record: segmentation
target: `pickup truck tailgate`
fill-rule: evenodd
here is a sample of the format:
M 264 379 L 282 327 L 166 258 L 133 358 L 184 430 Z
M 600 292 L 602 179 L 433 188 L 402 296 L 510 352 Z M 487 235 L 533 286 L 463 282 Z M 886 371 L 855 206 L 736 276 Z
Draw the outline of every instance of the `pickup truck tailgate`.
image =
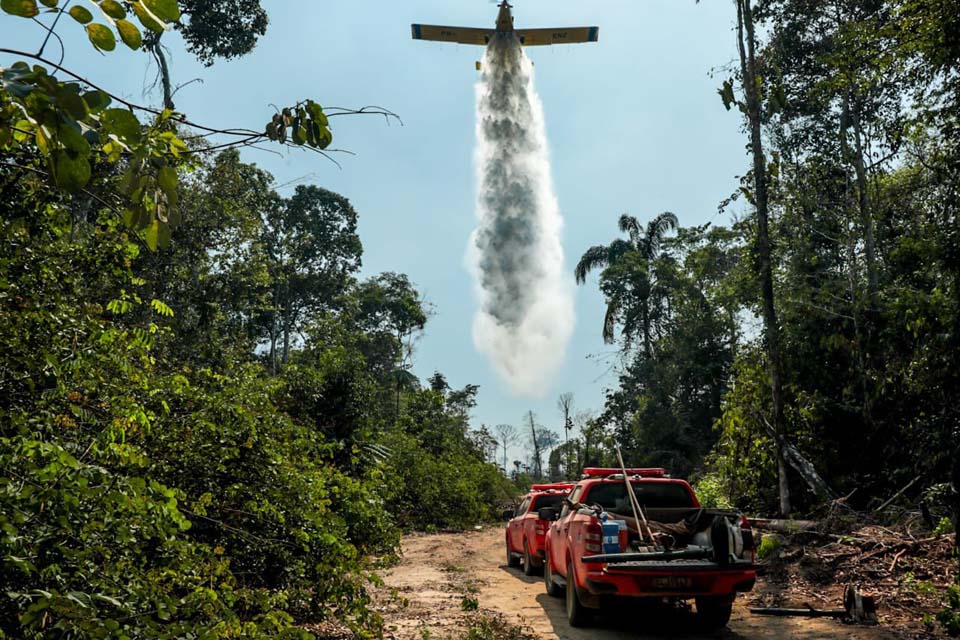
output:
M 722 566 L 714 561 L 694 560 L 677 560 L 669 562 L 639 561 L 600 565 L 589 563 L 586 577 L 587 589 L 596 594 L 646 595 L 657 596 L 687 596 L 699 594 L 726 593 L 749 591 L 754 585 L 756 578 L 755 565 L 745 562 Z

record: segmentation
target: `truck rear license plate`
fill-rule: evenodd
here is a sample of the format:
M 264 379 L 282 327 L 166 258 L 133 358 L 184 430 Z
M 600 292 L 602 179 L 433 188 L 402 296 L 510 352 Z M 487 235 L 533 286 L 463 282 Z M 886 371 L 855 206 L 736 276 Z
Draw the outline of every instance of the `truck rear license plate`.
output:
M 688 589 L 692 587 L 692 578 L 680 576 L 666 576 L 664 577 L 654 577 L 651 581 L 651 585 L 654 589 L 661 590 L 677 590 Z

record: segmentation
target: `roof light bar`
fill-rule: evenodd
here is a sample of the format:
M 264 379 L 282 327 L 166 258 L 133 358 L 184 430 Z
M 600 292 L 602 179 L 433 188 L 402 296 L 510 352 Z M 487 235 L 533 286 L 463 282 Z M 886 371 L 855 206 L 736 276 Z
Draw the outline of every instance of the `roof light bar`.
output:
M 628 475 L 633 476 L 660 478 L 667 477 L 666 469 L 662 468 L 626 468 Z M 614 475 L 622 475 L 622 470 L 618 468 L 594 468 L 585 468 L 583 472 L 583 477 L 602 477 Z
M 562 483 L 538 484 L 533 484 L 531 487 L 531 491 L 565 490 L 571 490 L 575 485 L 575 483 L 560 482 Z

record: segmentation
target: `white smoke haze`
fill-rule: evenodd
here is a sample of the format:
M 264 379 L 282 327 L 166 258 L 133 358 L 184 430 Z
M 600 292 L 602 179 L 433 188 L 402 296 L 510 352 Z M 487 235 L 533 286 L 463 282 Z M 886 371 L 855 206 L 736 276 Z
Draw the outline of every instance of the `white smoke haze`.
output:
M 564 361 L 566 347 L 574 326 L 572 279 L 566 272 L 561 237 L 563 224 L 552 182 L 543 108 L 533 84 L 533 66 L 515 37 L 495 37 L 487 49 L 481 79 L 477 86 L 476 162 L 478 227 L 471 236 L 466 258 L 475 280 L 480 305 L 473 322 L 473 338 L 476 348 L 489 358 L 500 376 L 517 395 L 540 397 L 546 393 L 554 375 Z

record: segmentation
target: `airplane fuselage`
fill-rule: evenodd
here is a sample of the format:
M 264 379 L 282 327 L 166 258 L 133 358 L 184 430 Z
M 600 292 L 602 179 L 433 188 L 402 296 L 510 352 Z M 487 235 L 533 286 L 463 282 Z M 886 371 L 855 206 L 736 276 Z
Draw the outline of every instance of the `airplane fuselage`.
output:
M 514 30 L 514 21 L 511 10 L 511 6 L 505 0 L 499 7 L 499 11 L 496 23 L 496 31 L 499 33 L 512 33 Z

